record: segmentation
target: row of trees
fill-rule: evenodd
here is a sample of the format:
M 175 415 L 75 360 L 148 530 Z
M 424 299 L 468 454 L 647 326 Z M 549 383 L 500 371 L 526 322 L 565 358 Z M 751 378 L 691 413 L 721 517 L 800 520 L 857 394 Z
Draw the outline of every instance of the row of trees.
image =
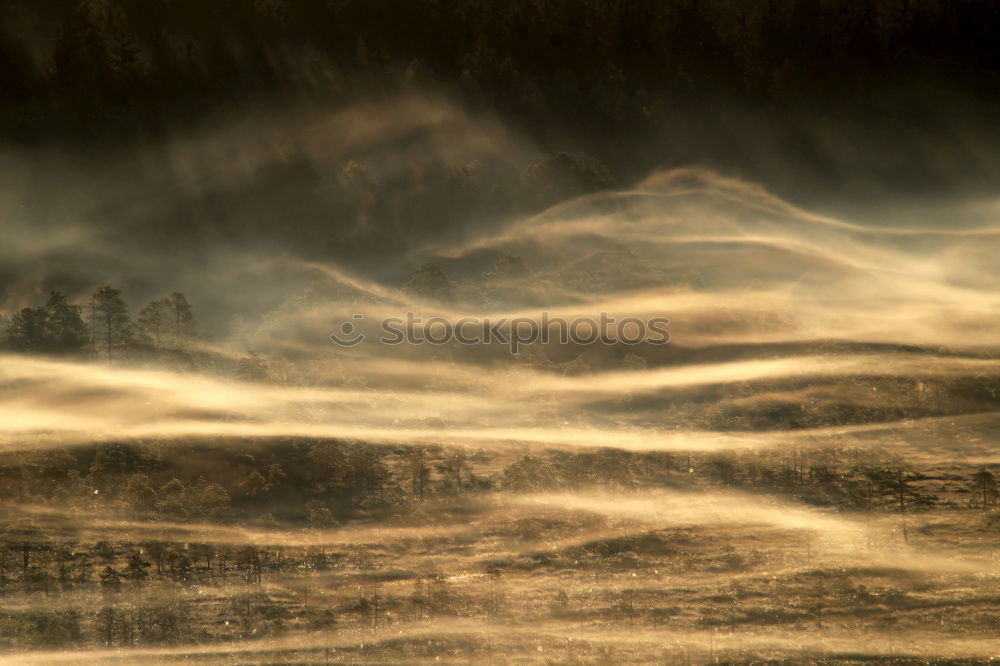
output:
M 153 300 L 140 310 L 135 321 L 130 317 L 129 310 L 120 290 L 106 284 L 94 291 L 85 306 L 71 304 L 62 293 L 53 290 L 44 306 L 24 308 L 12 315 L 6 324 L 2 340 L 4 348 L 22 352 L 43 353 L 70 353 L 85 350 L 88 346 L 92 352 L 105 354 L 110 361 L 115 352 L 138 345 L 159 349 L 168 348 L 180 349 L 196 334 L 192 307 L 182 292 L 174 292 L 163 298 Z
M 997 509 L 1000 492 L 994 473 L 985 467 L 966 479 L 951 479 L 959 484 L 945 497 L 940 496 L 939 480 L 927 477 L 898 458 L 861 451 L 792 451 L 782 456 L 761 453 L 684 455 L 665 453 L 636 453 L 611 449 L 526 455 L 500 466 L 490 454 L 431 446 L 393 447 L 331 441 L 276 440 L 241 454 L 194 446 L 151 447 L 120 443 L 104 444 L 93 450 L 51 450 L 0 457 L 0 498 L 122 511 L 171 520 L 253 518 L 267 515 L 322 526 L 366 514 L 397 511 L 400 505 L 418 506 L 427 499 L 493 491 L 541 492 L 559 489 L 602 488 L 613 491 L 655 487 L 701 487 L 706 484 L 793 497 L 806 503 L 865 513 L 885 511 L 907 514 L 942 503 L 951 506 L 965 504 L 988 513 Z
M 453 496 L 493 487 L 487 476 L 473 471 L 474 461 L 482 459 L 460 450 L 448 451 L 438 447 L 407 447 L 396 450 L 359 443 L 346 445 L 323 441 L 315 442 L 283 442 L 254 455 L 247 453 L 233 459 L 218 452 L 180 450 L 115 443 L 100 445 L 94 451 L 61 449 L 18 453 L 0 458 L 0 500 L 50 502 L 64 507 L 118 511 L 167 520 L 253 518 L 271 515 L 321 526 L 352 517 L 359 512 L 382 509 L 410 502 L 417 504 L 432 496 Z M 195 469 L 181 468 L 175 460 L 198 461 Z
M 892 0 L 756 0 L 749 2 L 700 3 L 693 0 L 567 1 L 506 0 L 488 3 L 430 0 L 399 3 L 351 0 L 345 2 L 264 0 L 249 4 L 228 0 L 207 6 L 192 0 L 138 3 L 116 1 L 37 3 L 35 24 L 49 28 L 49 45 L 21 43 L 16 32 L 0 36 L 0 82 L 10 91 L 8 105 L 25 110 L 53 104 L 77 113 L 110 107 L 116 111 L 176 101 L 330 82 L 337 67 L 375 77 L 398 68 L 412 77 L 425 70 L 525 113 L 543 113 L 546 107 L 578 105 L 599 117 L 649 116 L 661 103 L 660 88 L 677 95 L 716 89 L 766 96 L 808 91 L 819 93 L 852 77 L 910 76 L 931 64 L 964 65 L 968 71 L 995 71 L 1000 58 L 993 36 L 1000 24 L 995 5 L 984 0 L 915 3 Z M 31 66 L 40 49 L 49 67 Z
M 6 324 L 3 338 L 4 346 L 9 349 L 25 352 L 62 352 L 76 350 L 86 345 L 91 336 L 81 317 L 81 308 L 68 302 L 63 293 L 52 291 L 44 307 L 26 307 L 14 314 Z
M 0 532 L 0 594 L 13 585 L 19 584 L 28 592 L 67 591 L 97 585 L 107 594 L 118 592 L 127 584 L 138 585 L 149 579 L 151 573 L 163 580 L 169 580 L 184 585 L 195 582 L 199 567 L 211 574 L 213 569 L 222 574 L 234 571 L 243 574 L 248 583 L 259 582 L 262 568 L 273 559 L 273 554 L 248 547 L 239 548 L 193 543 L 178 544 L 164 541 L 151 540 L 135 543 L 99 540 L 86 547 L 63 538 L 49 535 L 43 526 L 30 519 L 20 518 Z
M 0 614 L 0 648 L 53 647 L 93 643 L 114 646 L 154 645 L 193 639 L 195 630 L 205 632 L 195 626 L 196 616 L 180 589 L 199 583 L 237 580 L 247 583 L 262 583 L 264 571 L 290 565 L 290 558 L 277 549 L 273 551 L 249 546 L 215 546 L 208 544 L 161 541 L 122 542 L 102 540 L 91 542 L 60 539 L 46 540 L 40 526 L 32 526 L 39 536 L 32 542 L 31 560 L 21 561 L 21 542 L 0 541 L 0 596 L 19 591 L 51 601 L 67 593 L 92 594 L 93 607 L 38 606 L 22 612 L 8 609 Z M 222 611 L 250 623 L 256 618 L 250 617 L 262 601 L 256 598 L 252 608 L 246 596 Z M 155 578 L 157 589 L 152 594 L 149 586 Z

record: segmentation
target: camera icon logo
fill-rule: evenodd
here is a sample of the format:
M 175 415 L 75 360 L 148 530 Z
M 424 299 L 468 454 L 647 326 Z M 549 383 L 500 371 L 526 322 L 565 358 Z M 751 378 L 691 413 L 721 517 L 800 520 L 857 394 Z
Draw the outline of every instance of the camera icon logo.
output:
M 335 332 L 329 335 L 330 340 L 339 346 L 346 347 L 352 347 L 356 346 L 364 341 L 366 337 L 363 333 L 358 333 L 354 324 L 350 321 L 344 321 L 339 328 L 339 335 Z M 359 320 L 364 319 L 364 314 L 353 314 L 352 319 Z

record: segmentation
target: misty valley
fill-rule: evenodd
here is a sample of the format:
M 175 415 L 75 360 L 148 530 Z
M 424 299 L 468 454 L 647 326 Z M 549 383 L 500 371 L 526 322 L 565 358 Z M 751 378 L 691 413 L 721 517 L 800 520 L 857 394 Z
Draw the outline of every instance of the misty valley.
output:
M 1000 213 L 997 108 L 1000 14 L 991 2 L 594 0 L 218 0 L 10 0 L 0 3 L 0 440 L 0 662 L 15 664 L 993 664 L 1000 656 Z

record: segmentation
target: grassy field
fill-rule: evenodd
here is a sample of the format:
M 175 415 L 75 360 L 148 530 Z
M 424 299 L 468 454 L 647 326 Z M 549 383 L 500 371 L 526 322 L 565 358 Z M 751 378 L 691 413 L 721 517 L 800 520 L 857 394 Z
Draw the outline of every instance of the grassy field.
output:
M 751 482 L 747 469 L 765 479 L 768 463 L 748 454 L 624 454 L 615 451 L 539 452 L 533 457 L 482 454 L 463 471 L 469 481 L 462 492 L 437 471 L 428 475 L 425 499 L 413 495 L 405 456 L 391 451 L 376 452 L 404 488 L 397 499 L 357 510 L 350 516 L 280 514 L 294 494 L 272 487 L 265 518 L 240 517 L 241 507 L 260 503 L 233 486 L 228 506 L 200 516 L 192 501 L 188 518 L 171 517 L 167 506 L 140 512 L 129 502 L 85 497 L 68 501 L 58 483 L 29 477 L 24 501 L 4 502 L 1 645 L 16 662 L 161 661 L 312 663 L 657 663 L 860 662 L 888 659 L 903 663 L 988 659 L 993 649 L 1000 595 L 1000 521 L 995 513 L 970 507 L 968 480 L 980 467 L 959 463 L 910 467 L 924 477 L 913 485 L 937 498 L 935 507 L 899 514 L 883 508 L 851 509 L 821 501 L 837 496 L 851 471 L 830 472 L 816 462 L 849 458 L 848 451 L 801 449 L 804 473 L 786 482 Z M 166 445 L 157 475 L 178 478 L 181 465 L 207 469 L 226 464 L 215 448 Z M 232 444 L 229 455 L 279 457 L 303 443 Z M 547 475 L 520 487 L 515 472 L 533 458 Z M 590 469 L 590 482 L 559 474 L 559 469 Z M 732 476 L 718 477 L 722 462 L 732 465 Z M 79 450 L 61 462 L 83 464 Z M 286 461 L 286 475 L 294 481 L 297 469 Z M 448 449 L 427 458 L 447 460 Z M 608 459 L 623 468 L 610 474 Z M 17 460 L 7 456 L 8 474 Z

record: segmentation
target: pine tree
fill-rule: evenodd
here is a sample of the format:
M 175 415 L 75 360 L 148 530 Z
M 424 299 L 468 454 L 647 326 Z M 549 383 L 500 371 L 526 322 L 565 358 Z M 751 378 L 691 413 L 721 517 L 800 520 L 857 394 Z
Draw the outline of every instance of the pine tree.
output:
M 4 337 L 4 346 L 10 349 L 23 352 L 39 351 L 44 348 L 46 337 L 46 326 L 47 312 L 42 308 L 32 308 L 26 307 L 16 313 L 11 317 L 6 329 Z
M 443 458 L 443 459 L 437 466 L 438 471 L 446 478 L 452 480 L 456 493 L 461 494 L 463 490 L 463 478 L 467 484 L 471 474 L 471 470 L 468 461 L 468 455 L 463 451 L 457 450 Z
M 402 449 L 397 452 L 402 459 L 404 467 L 403 473 L 411 477 L 412 485 L 412 492 L 417 498 L 419 502 L 423 502 L 428 484 L 430 479 L 431 469 L 430 455 L 428 449 L 418 446 Z
M 969 503 L 975 506 L 979 506 L 983 511 L 987 511 L 991 508 L 996 506 L 1000 491 L 995 477 L 991 472 L 984 468 L 975 473 L 972 478 L 972 496 Z
M 57 291 L 52 291 L 45 305 L 46 315 L 46 345 L 50 350 L 60 352 L 73 351 L 79 349 L 85 345 L 88 339 L 86 326 L 82 318 L 80 307 L 69 303 L 64 295 Z
M 176 348 L 180 349 L 182 345 L 182 340 L 193 335 L 194 329 L 194 322 L 192 308 L 188 302 L 184 294 L 180 292 L 172 292 L 165 300 L 166 305 L 172 316 Z
M 151 563 L 143 559 L 139 552 L 135 552 L 130 556 L 125 572 L 124 577 L 137 584 L 144 580 L 149 576 L 147 570 L 151 565 Z
M 21 352 L 63 352 L 77 350 L 86 343 L 87 337 L 86 327 L 81 317 L 79 307 L 69 304 L 65 296 L 59 292 L 52 291 L 44 307 L 24 308 L 11 317 L 4 334 L 4 346 Z
M 107 285 L 95 291 L 91 300 L 92 337 L 95 345 L 99 344 L 103 346 L 109 361 L 111 361 L 114 349 L 123 347 L 131 342 L 133 334 L 132 325 L 128 312 L 128 308 L 121 296 L 121 291 Z
M 902 526 L 904 541 L 908 540 L 908 531 L 905 516 L 908 512 L 932 506 L 937 499 L 935 495 L 925 492 L 914 486 L 914 482 L 922 480 L 924 476 L 901 465 L 890 468 L 871 470 L 870 474 L 880 496 L 887 507 L 901 515 Z
M 161 346 L 162 339 L 170 314 L 170 306 L 165 298 L 152 301 L 139 311 L 137 319 L 137 326 L 140 337 L 145 341 L 152 344 L 158 350 Z

